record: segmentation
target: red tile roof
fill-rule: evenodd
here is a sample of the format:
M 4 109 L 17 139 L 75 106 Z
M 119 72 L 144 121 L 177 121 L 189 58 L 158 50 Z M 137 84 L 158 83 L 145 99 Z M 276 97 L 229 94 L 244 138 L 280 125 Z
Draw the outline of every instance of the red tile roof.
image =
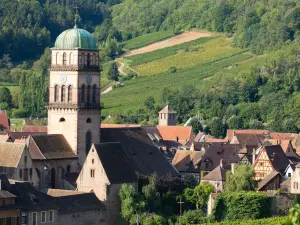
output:
M 194 137 L 191 126 L 157 126 L 158 132 L 159 130 L 160 135 L 164 141 L 177 141 L 177 139 L 179 143 L 184 144 L 189 141 L 191 141 L 195 138 Z
M 228 129 L 227 132 L 227 139 L 230 140 L 231 140 L 234 135 L 234 133 L 239 134 L 267 134 L 270 132 L 267 130 L 236 130 Z
M 0 113 L 0 124 L 4 126 L 4 131 L 9 131 L 9 123 L 6 110 L 1 110 Z
M 270 137 L 271 139 L 284 140 L 293 140 L 293 137 L 294 139 L 297 135 L 297 133 L 284 133 L 270 132 Z
M 45 125 L 24 125 L 26 126 L 22 126 L 22 132 L 38 132 L 47 133 L 47 126 Z

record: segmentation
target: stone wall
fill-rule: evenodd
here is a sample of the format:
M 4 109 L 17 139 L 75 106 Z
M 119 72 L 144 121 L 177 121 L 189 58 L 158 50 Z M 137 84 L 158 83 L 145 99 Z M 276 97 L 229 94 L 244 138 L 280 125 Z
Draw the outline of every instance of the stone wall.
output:
M 60 214 L 58 220 L 55 224 L 60 225 L 113 225 L 107 223 L 105 218 L 106 216 L 104 211 L 89 211 L 85 212 L 82 212 L 66 214 Z
M 292 206 L 293 202 L 297 195 L 293 194 L 283 193 L 279 194 L 275 194 L 272 201 L 272 215 L 275 216 L 285 216 L 289 214 L 289 210 Z

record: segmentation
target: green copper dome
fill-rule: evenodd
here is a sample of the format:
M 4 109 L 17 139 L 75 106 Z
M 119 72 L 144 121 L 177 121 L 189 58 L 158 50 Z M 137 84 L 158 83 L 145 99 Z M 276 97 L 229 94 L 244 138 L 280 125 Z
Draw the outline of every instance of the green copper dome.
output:
M 69 29 L 60 34 L 56 40 L 55 44 L 55 48 L 58 49 L 78 49 L 97 50 L 96 43 L 96 42 L 92 34 L 85 30 L 77 28 L 76 24 L 73 29 Z

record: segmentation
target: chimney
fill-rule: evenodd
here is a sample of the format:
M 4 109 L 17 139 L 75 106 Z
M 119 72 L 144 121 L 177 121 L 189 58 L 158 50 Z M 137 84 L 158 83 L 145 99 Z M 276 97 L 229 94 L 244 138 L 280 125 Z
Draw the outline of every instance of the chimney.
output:
M 255 148 L 253 148 L 252 157 L 252 163 L 253 167 L 256 159 L 255 156 L 256 158 L 255 152 L 256 154 Z

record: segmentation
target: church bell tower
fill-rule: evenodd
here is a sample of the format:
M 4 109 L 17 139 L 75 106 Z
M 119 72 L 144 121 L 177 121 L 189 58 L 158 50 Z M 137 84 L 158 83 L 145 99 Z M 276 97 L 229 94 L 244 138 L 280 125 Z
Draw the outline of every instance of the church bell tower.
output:
M 88 31 L 77 28 L 76 24 L 73 29 L 66 30 L 58 36 L 55 43 L 55 47 L 51 49 L 50 83 L 49 90 L 48 121 L 48 134 L 63 134 L 66 139 L 73 150 L 79 156 L 79 162 L 82 166 L 93 142 L 96 144 L 100 143 L 100 80 L 99 57 L 99 52 L 96 47 L 96 42 L 93 36 Z

